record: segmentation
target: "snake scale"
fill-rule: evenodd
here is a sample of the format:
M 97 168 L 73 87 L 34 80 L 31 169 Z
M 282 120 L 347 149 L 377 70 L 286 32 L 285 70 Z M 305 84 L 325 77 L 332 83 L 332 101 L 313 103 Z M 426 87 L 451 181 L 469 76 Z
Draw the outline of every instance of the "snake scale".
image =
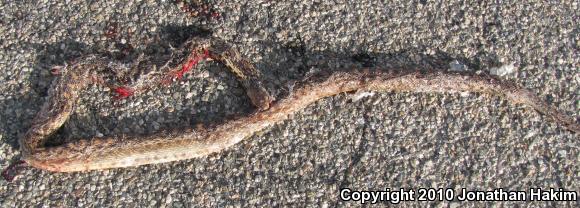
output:
M 67 172 L 127 167 L 188 159 L 206 155 L 223 150 L 258 132 L 287 119 L 292 115 L 316 101 L 326 97 L 346 92 L 361 91 L 403 91 L 433 93 L 458 92 L 480 92 L 502 97 L 516 104 L 524 104 L 534 109 L 566 129 L 576 133 L 580 131 L 580 126 L 573 117 L 565 115 L 546 103 L 532 92 L 513 83 L 501 80 L 489 75 L 436 71 L 419 71 L 396 69 L 361 69 L 325 71 L 314 74 L 296 83 L 289 94 L 276 100 L 268 93 L 262 85 L 259 73 L 250 62 L 245 60 L 234 50 L 225 43 L 216 39 L 201 40 L 196 39 L 186 46 L 190 50 L 209 49 L 213 58 L 225 64 L 236 76 L 246 91 L 256 109 L 247 115 L 225 121 L 217 125 L 201 129 L 192 128 L 178 131 L 166 131 L 144 136 L 129 136 L 123 135 L 100 138 L 83 139 L 58 146 L 46 146 L 47 141 L 69 118 L 81 93 L 90 83 L 88 77 L 90 73 L 105 65 L 107 61 L 96 57 L 89 57 L 64 68 L 61 75 L 54 80 L 49 91 L 47 100 L 32 122 L 30 129 L 19 140 L 23 160 L 34 167 L 50 171 Z

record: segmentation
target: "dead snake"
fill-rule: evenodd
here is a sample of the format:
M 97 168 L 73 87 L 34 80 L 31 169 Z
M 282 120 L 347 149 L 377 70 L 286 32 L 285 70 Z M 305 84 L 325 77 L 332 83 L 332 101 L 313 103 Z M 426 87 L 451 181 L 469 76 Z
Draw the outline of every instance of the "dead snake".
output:
M 500 96 L 514 103 L 524 104 L 534 109 L 572 132 L 579 132 L 580 125 L 576 123 L 575 118 L 565 115 L 547 104 L 532 92 L 509 82 L 503 81 L 488 75 L 434 71 L 423 72 L 395 69 L 357 69 L 345 71 L 322 72 L 308 77 L 296 83 L 288 95 L 275 101 L 262 86 L 258 73 L 250 62 L 246 61 L 235 51 L 222 42 L 214 39 L 209 41 L 193 40 L 201 43 L 190 45 L 192 51 L 201 48 L 210 48 L 214 58 L 224 63 L 240 80 L 252 102 L 257 108 L 254 112 L 242 117 L 228 120 L 221 124 L 203 129 L 189 129 L 181 131 L 161 132 L 146 136 L 115 136 L 104 138 L 83 139 L 60 146 L 48 147 L 46 143 L 49 137 L 65 123 L 73 111 L 80 94 L 90 83 L 87 78 L 93 70 L 101 66 L 105 60 L 93 57 L 66 67 L 61 76 L 55 79 L 48 94 L 48 99 L 34 119 L 30 128 L 19 141 L 23 160 L 34 167 L 50 171 L 63 172 L 82 171 L 126 167 L 174 161 L 199 157 L 223 150 L 254 134 L 280 122 L 316 101 L 326 97 L 346 92 L 359 91 L 401 91 L 434 93 L 457 92 L 477 92 Z

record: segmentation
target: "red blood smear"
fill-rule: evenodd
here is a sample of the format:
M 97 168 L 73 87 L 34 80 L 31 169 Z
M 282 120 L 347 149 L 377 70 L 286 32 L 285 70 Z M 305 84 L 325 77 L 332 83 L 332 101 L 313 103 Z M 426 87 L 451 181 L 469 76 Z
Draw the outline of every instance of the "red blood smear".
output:
M 134 93 L 134 92 L 131 88 L 125 87 L 118 87 L 114 89 L 115 93 L 117 93 L 117 99 L 123 99 L 133 95 Z
M 197 56 L 196 59 L 190 60 L 189 61 L 186 66 L 184 64 L 181 70 L 177 72 L 176 77 L 179 79 L 181 79 L 186 72 L 187 72 L 192 69 L 194 65 L 197 64 L 197 60 L 196 62 Z
M 202 60 L 208 57 L 209 57 L 209 52 L 206 48 L 203 55 L 196 55 L 193 59 L 189 60 L 187 64 L 185 65 L 183 65 L 182 69 L 176 73 L 176 77 L 179 79 L 181 79 L 185 73 L 189 71 Z
M 208 49 L 204 49 L 204 53 L 203 58 L 209 58 L 210 56 Z

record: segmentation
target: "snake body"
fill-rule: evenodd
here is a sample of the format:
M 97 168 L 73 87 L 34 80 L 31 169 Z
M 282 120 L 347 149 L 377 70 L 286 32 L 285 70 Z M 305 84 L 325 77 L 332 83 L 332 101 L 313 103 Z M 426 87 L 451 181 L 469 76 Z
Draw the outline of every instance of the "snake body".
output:
M 251 78 L 259 76 L 251 64 L 243 59 L 233 50 L 227 47 L 219 49 L 223 44 L 217 45 L 208 48 L 222 52 L 214 53 L 215 58 L 224 62 L 239 79 L 256 108 L 254 112 L 239 118 L 227 120 L 220 124 L 202 129 L 190 129 L 161 132 L 146 136 L 115 136 L 103 138 L 83 139 L 60 146 L 46 146 L 47 139 L 65 123 L 72 112 L 81 93 L 89 84 L 86 78 L 91 72 L 102 65 L 103 61 L 97 58 L 87 59 L 77 64 L 69 66 L 54 82 L 48 94 L 48 99 L 35 118 L 31 127 L 19 141 L 23 158 L 30 166 L 50 171 L 62 172 L 83 171 L 127 167 L 188 159 L 202 156 L 221 151 L 260 131 L 287 119 L 293 114 L 322 98 L 346 92 L 359 91 L 402 91 L 433 93 L 458 92 L 479 92 L 500 96 L 514 103 L 524 104 L 538 111 L 570 131 L 579 132 L 580 128 L 575 119 L 562 113 L 547 104 L 533 93 L 512 83 L 500 80 L 488 75 L 482 75 L 436 71 L 421 72 L 395 69 L 354 69 L 346 71 L 321 72 L 297 82 L 288 95 L 275 101 L 261 85 L 258 78 Z

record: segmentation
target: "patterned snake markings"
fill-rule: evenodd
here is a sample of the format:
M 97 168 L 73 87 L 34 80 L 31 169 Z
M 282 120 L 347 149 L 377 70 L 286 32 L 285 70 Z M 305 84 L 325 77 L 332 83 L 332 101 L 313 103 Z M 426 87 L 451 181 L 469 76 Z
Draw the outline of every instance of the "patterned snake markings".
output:
M 114 136 L 103 138 L 83 139 L 60 146 L 46 147 L 47 139 L 66 122 L 74 108 L 82 90 L 88 86 L 90 80 L 86 79 L 92 72 L 107 65 L 107 59 L 88 57 L 72 65 L 65 67 L 60 77 L 55 79 L 48 94 L 48 99 L 35 118 L 31 127 L 19 141 L 23 159 L 33 167 L 51 171 L 62 172 L 83 171 L 127 167 L 195 158 L 223 150 L 258 132 L 287 119 L 293 114 L 322 98 L 346 92 L 359 91 L 381 91 L 438 93 L 453 92 L 480 92 L 502 97 L 514 103 L 527 105 L 568 130 L 578 133 L 580 129 L 580 125 L 575 122 L 575 118 L 565 115 L 547 104 L 533 93 L 512 83 L 500 80 L 488 75 L 436 71 L 422 72 L 399 69 L 354 69 L 346 71 L 320 72 L 296 83 L 291 92 L 286 96 L 275 101 L 263 87 L 260 74 L 251 63 L 245 60 L 234 50 L 225 43 L 216 39 L 194 39 L 184 46 L 186 50 L 193 51 L 204 49 L 209 51 L 212 58 L 225 64 L 239 80 L 256 109 L 253 113 L 237 118 L 225 121 L 221 124 L 203 129 L 192 128 L 180 131 L 161 132 L 145 136 Z

